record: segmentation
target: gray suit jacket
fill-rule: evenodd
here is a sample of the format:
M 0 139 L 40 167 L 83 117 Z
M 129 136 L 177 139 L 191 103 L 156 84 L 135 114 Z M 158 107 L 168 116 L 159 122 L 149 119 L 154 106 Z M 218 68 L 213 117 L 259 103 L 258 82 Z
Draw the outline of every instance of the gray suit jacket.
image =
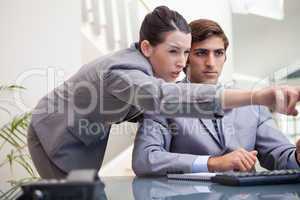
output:
M 136 121 L 136 117 L 140 115 L 144 110 L 166 115 L 185 116 L 193 117 L 198 116 L 210 118 L 222 116 L 223 112 L 222 110 L 219 96 L 221 92 L 211 85 L 187 84 L 177 84 L 167 83 L 160 79 L 154 78 L 151 65 L 148 61 L 137 49 L 134 44 L 132 47 L 98 59 L 91 63 L 85 65 L 73 76 L 40 100 L 33 112 L 31 124 L 35 131 L 45 151 L 51 160 L 61 169 L 67 172 L 72 169 L 85 168 L 92 168 L 99 169 L 101 165 L 104 155 L 111 125 L 125 121 Z
M 258 150 L 258 158 L 262 166 L 270 170 L 275 169 L 295 168 L 299 167 L 295 158 L 295 145 L 291 144 L 285 136 L 277 129 L 271 114 L 265 107 L 257 106 L 247 106 L 245 107 L 237 108 L 226 112 L 222 120 L 219 120 L 219 127 L 221 135 L 221 142 L 218 137 L 217 133 L 211 120 L 195 118 L 167 118 L 156 115 L 146 115 L 142 123 L 140 123 L 134 146 L 132 164 L 134 172 L 139 176 L 146 175 L 164 175 L 168 173 L 182 172 L 187 173 L 192 173 L 192 165 L 197 156 L 206 155 L 219 156 L 235 150 L 241 147 L 249 151 L 254 150 Z

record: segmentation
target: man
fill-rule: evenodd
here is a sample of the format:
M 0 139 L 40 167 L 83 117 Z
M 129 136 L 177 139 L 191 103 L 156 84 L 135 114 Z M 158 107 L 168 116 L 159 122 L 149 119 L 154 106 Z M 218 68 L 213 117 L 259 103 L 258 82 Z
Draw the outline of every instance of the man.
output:
M 218 120 L 191 118 L 168 118 L 160 116 L 146 115 L 142 123 L 140 124 L 134 147 L 132 164 L 134 172 L 139 176 L 146 175 L 164 175 L 168 173 L 179 173 L 229 171 L 229 170 L 242 171 L 250 171 L 254 169 L 257 158 L 261 165 L 269 170 L 282 169 L 299 168 L 300 158 L 300 140 L 298 140 L 296 146 L 290 143 L 286 137 L 277 129 L 270 112 L 264 106 L 252 106 L 247 106 L 226 111 L 224 117 Z M 192 31 L 192 45 L 187 68 L 187 77 L 186 82 L 208 84 L 217 84 L 220 75 L 224 64 L 226 60 L 226 50 L 228 46 L 228 40 L 222 29 L 217 23 L 210 20 L 203 19 L 194 21 L 190 24 Z

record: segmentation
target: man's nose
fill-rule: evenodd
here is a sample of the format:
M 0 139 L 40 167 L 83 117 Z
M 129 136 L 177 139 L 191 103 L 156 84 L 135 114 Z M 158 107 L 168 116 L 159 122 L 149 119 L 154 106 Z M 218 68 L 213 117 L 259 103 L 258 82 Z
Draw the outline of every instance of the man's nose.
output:
M 215 58 L 214 54 L 212 53 L 211 53 L 207 55 L 206 64 L 206 65 L 211 66 L 215 66 L 216 61 Z

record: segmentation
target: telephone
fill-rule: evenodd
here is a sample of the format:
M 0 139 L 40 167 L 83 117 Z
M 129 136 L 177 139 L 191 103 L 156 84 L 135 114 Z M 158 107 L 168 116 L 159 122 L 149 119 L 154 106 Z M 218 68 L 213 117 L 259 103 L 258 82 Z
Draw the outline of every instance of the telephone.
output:
M 28 183 L 21 186 L 23 193 L 17 200 L 51 200 L 68 200 L 66 199 L 75 200 L 87 200 L 100 199 L 107 200 L 104 189 L 105 186 L 98 177 L 96 170 L 85 169 L 83 170 L 74 170 L 69 173 L 66 179 L 43 179 L 33 183 Z

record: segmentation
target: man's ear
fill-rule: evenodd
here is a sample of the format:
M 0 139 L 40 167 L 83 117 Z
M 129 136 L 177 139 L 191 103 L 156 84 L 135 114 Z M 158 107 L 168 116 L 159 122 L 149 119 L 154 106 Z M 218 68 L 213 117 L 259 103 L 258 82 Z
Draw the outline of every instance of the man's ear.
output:
M 149 41 L 147 40 L 143 40 L 140 45 L 140 48 L 145 57 L 148 57 L 146 58 L 150 57 L 150 56 L 152 53 L 153 49 Z

